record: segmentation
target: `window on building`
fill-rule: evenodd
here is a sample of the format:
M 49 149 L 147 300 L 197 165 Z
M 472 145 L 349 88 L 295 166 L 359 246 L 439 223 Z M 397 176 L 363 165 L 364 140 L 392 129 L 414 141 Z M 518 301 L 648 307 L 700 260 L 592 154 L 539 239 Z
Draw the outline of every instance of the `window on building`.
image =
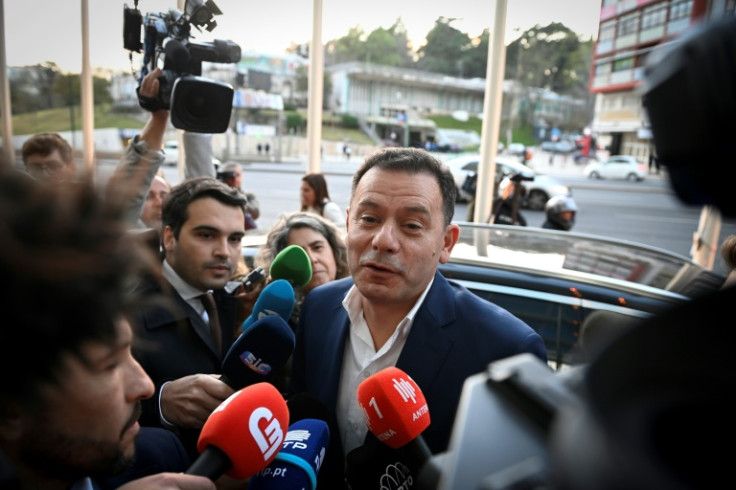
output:
M 612 40 L 615 36 L 615 32 L 616 26 L 615 21 L 609 21 L 611 22 L 602 23 L 600 29 L 599 39 L 599 43 Z
M 670 12 L 670 19 L 671 21 L 689 18 L 691 15 L 693 4 L 693 0 L 674 0 L 671 5 Z
M 644 10 L 642 16 L 641 29 L 643 30 L 657 27 L 664 24 L 666 20 L 667 10 L 667 4 L 665 3 Z
M 621 37 L 632 34 L 636 34 L 638 30 L 639 19 L 640 15 L 639 12 L 635 12 L 621 17 L 618 23 L 618 37 Z
M 620 71 L 632 69 L 634 67 L 635 63 L 634 57 L 628 57 L 613 61 L 613 71 Z

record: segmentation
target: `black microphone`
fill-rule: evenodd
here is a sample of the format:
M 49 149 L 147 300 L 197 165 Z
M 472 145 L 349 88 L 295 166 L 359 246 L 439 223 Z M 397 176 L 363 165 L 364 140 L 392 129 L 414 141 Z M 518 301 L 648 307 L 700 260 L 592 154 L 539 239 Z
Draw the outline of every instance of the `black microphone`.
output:
M 228 351 L 222 363 L 222 372 L 220 380 L 237 390 L 255 383 L 265 381 L 270 374 L 284 366 L 294 351 L 295 343 L 295 335 L 285 320 L 280 315 L 267 315 L 254 322 L 241 334 Z

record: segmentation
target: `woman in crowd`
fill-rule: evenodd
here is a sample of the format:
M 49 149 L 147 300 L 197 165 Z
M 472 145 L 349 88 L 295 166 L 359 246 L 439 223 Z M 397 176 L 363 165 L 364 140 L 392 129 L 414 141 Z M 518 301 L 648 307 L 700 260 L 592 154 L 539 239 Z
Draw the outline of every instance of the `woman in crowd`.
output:
M 324 175 L 320 173 L 308 173 L 302 177 L 301 188 L 300 186 L 301 211 L 311 212 L 319 215 L 331 221 L 336 225 L 344 228 L 346 219 L 345 215 L 338 205 L 330 199 L 327 184 Z
M 330 281 L 349 276 L 346 247 L 340 231 L 333 223 L 321 217 L 309 212 L 295 212 L 287 215 L 282 215 L 269 231 L 266 244 L 258 253 L 254 260 L 254 265 L 269 270 L 272 260 L 286 247 L 292 245 L 299 245 L 305 250 L 310 259 L 312 267 L 312 280 L 302 287 L 295 288 L 295 292 L 297 301 L 290 322 L 292 329 L 296 327 L 301 302 L 306 294 L 316 287 Z

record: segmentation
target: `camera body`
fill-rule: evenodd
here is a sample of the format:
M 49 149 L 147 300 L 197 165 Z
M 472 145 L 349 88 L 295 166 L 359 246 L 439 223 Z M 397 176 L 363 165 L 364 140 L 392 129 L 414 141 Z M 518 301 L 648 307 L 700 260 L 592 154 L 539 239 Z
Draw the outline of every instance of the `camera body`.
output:
M 191 27 L 213 29 L 217 23 L 211 18 L 222 13 L 212 0 L 188 0 L 185 13 L 173 8 L 161 13 L 150 12 L 143 17 L 138 10 L 124 7 L 124 47 L 130 51 L 143 52 L 143 60 L 139 83 L 150 72 L 158 67 L 163 73 L 159 80 L 159 91 L 156 98 L 138 97 L 142 108 L 152 111 L 163 109 L 170 110 L 172 124 L 179 129 L 204 133 L 222 133 L 228 128 L 234 92 L 230 84 L 201 77 L 202 61 L 218 63 L 237 63 L 241 58 L 241 47 L 232 41 L 216 39 L 212 42 L 200 42 L 192 40 Z M 141 28 L 144 32 L 144 41 L 140 42 Z

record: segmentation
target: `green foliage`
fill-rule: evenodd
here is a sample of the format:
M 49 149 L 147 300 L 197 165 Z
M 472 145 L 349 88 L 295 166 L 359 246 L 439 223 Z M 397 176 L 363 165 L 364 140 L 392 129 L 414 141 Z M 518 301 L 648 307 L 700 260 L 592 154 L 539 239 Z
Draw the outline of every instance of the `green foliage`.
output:
M 70 108 L 61 108 L 49 109 L 21 114 L 13 116 L 13 134 L 33 134 L 39 132 L 55 132 L 70 131 L 72 127 L 72 118 Z M 94 128 L 120 128 L 141 129 L 144 124 L 143 119 L 111 113 L 108 105 L 97 105 L 94 109 Z M 79 106 L 74 106 L 74 130 L 81 131 L 82 127 L 81 111 Z
M 341 125 L 346 128 L 355 129 L 359 128 L 359 121 L 357 117 L 350 114 L 341 114 Z
M 294 111 L 286 112 L 285 122 L 287 129 L 290 133 L 298 133 L 306 127 L 306 119 L 302 117 L 301 113 Z

